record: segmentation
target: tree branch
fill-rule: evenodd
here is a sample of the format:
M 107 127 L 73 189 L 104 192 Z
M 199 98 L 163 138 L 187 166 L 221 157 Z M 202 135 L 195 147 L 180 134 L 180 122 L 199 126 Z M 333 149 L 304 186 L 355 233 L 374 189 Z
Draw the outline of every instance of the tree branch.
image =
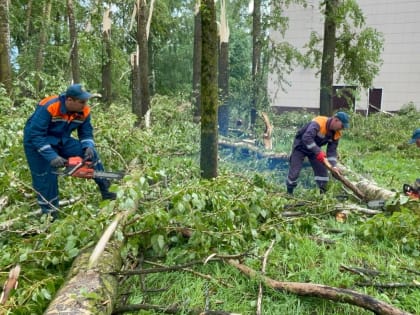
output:
M 300 296 L 306 296 L 322 298 L 337 302 L 351 304 L 370 310 L 379 315 L 409 315 L 410 313 L 405 312 L 391 305 L 387 304 L 372 297 L 352 290 L 337 288 L 318 284 L 291 282 L 280 282 L 259 274 L 254 270 L 233 260 L 228 260 L 227 262 L 251 278 L 258 278 L 262 280 L 266 286 L 274 289 L 296 294 Z

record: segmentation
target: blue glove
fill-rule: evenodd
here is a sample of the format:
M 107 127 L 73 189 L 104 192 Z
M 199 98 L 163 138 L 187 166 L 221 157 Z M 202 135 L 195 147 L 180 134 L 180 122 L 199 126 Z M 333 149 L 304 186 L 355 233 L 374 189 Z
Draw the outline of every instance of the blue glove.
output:
M 94 156 L 94 152 L 93 148 L 89 147 L 88 146 L 85 150 L 84 155 L 84 159 L 87 160 L 93 160 Z

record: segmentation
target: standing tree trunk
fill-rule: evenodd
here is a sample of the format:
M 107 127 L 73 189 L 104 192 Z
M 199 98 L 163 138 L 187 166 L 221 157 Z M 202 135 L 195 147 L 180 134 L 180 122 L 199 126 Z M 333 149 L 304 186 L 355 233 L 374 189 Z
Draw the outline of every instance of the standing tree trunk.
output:
M 136 126 L 142 126 L 145 116 L 149 112 L 150 108 L 149 82 L 148 77 L 148 51 L 147 28 L 147 5 L 145 0 L 137 0 L 137 32 L 138 54 L 137 56 L 138 60 L 138 82 L 139 86 L 137 88 L 140 94 L 139 99 L 135 101 L 134 113 L 137 117 Z
M 257 105 L 259 100 L 260 80 L 259 80 L 261 68 L 261 52 L 262 48 L 261 37 L 261 0 L 254 0 L 253 17 L 253 24 L 252 37 L 253 45 L 252 68 L 252 88 L 251 113 L 251 126 L 255 126 L 257 115 Z
M 31 31 L 32 15 L 33 2 L 32 0 L 28 0 L 26 14 L 25 26 L 25 30 L 22 47 L 18 47 L 19 49 L 22 48 L 22 51 L 26 52 L 28 49 L 26 44 L 28 41 L 30 34 Z
M 111 16 L 110 18 L 111 13 L 109 7 L 104 14 L 103 19 L 103 26 L 102 37 L 103 41 L 104 49 L 102 64 L 102 97 L 104 102 L 109 106 L 112 100 L 112 95 L 111 97 L 112 91 L 112 48 L 110 36 L 111 32 Z
M 10 39 L 9 16 L 9 0 L 0 0 L 0 84 L 3 84 L 8 94 L 11 94 L 12 86 L 12 74 L 10 56 Z
M 193 64 L 192 93 L 192 98 L 194 109 L 193 113 L 194 117 L 193 118 L 196 123 L 200 120 L 201 110 L 200 80 L 201 74 L 202 45 L 202 36 L 201 21 L 200 4 L 200 0 L 196 0 L 195 8 L 194 27 L 194 41 L 193 60 Z
M 221 7 L 220 30 L 220 40 L 219 63 L 219 82 L 220 100 L 221 104 L 218 109 L 218 117 L 219 129 L 221 135 L 228 136 L 229 120 L 229 108 L 228 104 L 229 92 L 229 37 L 229 30 L 227 18 L 226 13 L 226 4 L 225 0 L 221 0 Z
M 78 35 L 77 32 L 75 19 L 74 14 L 73 0 L 67 0 L 67 4 L 69 24 L 70 41 L 71 45 L 70 52 L 71 63 L 72 75 L 73 83 L 80 83 L 80 68 L 78 52 L 78 43 L 77 39 Z
M 135 123 L 137 124 L 135 125 L 140 125 L 141 121 L 141 117 L 140 88 L 140 78 L 138 62 L 139 61 L 138 54 L 138 45 L 137 48 L 137 52 L 132 54 L 131 57 L 131 65 L 132 67 L 131 78 L 132 104 L 132 112 L 137 116 L 139 121 Z
M 40 32 L 39 46 L 35 63 L 35 85 L 34 83 L 36 96 L 37 98 L 42 84 L 40 74 L 42 72 L 44 64 L 44 49 L 46 45 L 47 41 L 48 29 L 50 23 L 51 5 L 51 0 L 44 1 L 43 11 L 43 15 L 42 24 Z
M 218 134 L 217 121 L 218 93 L 217 70 L 217 59 L 218 43 L 216 19 L 216 12 L 214 0 L 202 0 L 201 9 L 202 33 L 202 49 L 201 72 L 201 100 L 202 104 L 201 119 L 201 147 L 200 166 L 202 178 L 208 179 L 217 177 L 218 167 Z
M 321 69 L 320 88 L 320 115 L 331 116 L 333 111 L 332 108 L 332 92 L 334 72 L 334 60 L 336 44 L 336 23 L 335 12 L 340 0 L 325 0 L 325 11 L 324 34 L 323 49 Z

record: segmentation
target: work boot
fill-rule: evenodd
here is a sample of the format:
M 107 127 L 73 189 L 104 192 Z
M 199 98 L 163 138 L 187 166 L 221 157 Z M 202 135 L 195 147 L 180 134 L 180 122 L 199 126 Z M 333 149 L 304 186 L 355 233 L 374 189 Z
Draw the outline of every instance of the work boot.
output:
M 101 192 L 102 198 L 104 200 L 115 200 L 116 198 L 116 193 L 108 191 L 106 192 Z
M 43 209 L 41 212 L 41 214 L 40 218 L 43 222 L 44 218 L 47 218 L 51 223 L 59 219 L 59 214 L 57 210 L 47 210 Z
M 109 191 L 110 183 L 108 180 L 104 179 L 99 179 L 101 180 L 96 180 L 96 182 L 98 186 L 103 200 L 115 200 L 116 198 L 116 193 L 112 192 Z
M 294 187 L 288 186 L 287 187 L 287 192 L 289 195 L 293 195 Z

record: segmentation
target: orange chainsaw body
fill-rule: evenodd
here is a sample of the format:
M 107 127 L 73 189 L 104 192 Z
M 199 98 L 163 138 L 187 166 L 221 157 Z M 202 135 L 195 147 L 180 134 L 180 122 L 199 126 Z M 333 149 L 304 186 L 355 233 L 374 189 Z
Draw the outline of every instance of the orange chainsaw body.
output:
M 95 171 L 94 169 L 91 161 L 84 161 L 81 157 L 77 156 L 73 157 L 69 157 L 68 162 L 67 168 L 68 166 L 69 171 L 68 175 L 81 178 L 86 178 L 90 179 L 94 177 L 94 173 Z

